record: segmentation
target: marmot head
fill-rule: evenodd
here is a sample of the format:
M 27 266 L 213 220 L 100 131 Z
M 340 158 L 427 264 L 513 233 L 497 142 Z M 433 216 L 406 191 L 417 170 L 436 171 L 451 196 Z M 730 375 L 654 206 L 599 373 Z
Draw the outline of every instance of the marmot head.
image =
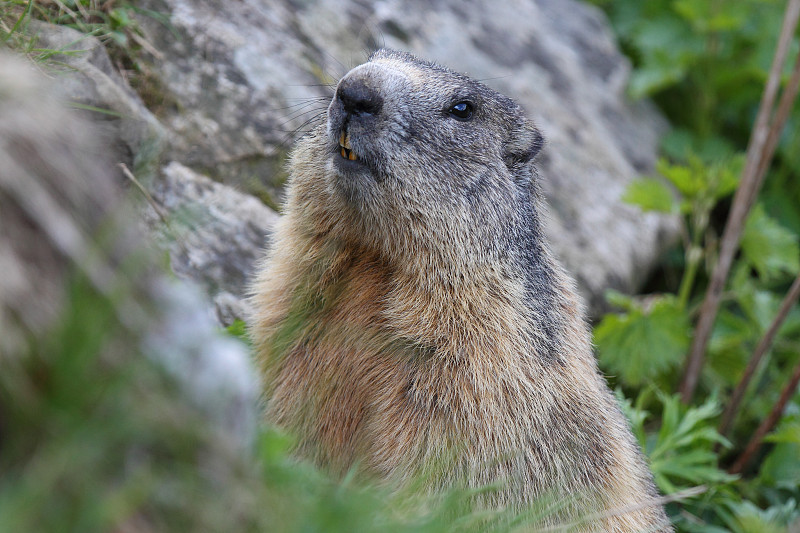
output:
M 469 266 L 482 258 L 490 260 L 519 239 L 517 226 L 530 216 L 535 194 L 532 161 L 542 146 L 542 136 L 514 101 L 470 78 L 403 52 L 379 50 L 364 64 L 353 69 L 340 80 L 328 110 L 326 127 L 308 140 L 324 157 L 325 190 L 337 204 L 336 211 L 348 211 L 367 247 L 378 247 L 393 256 L 431 252 L 441 267 L 443 259 Z

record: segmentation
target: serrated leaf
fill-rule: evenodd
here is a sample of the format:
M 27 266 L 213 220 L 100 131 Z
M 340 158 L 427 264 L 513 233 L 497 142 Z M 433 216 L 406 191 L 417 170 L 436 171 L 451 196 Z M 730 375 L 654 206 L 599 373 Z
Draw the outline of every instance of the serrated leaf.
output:
M 653 212 L 672 213 L 676 211 L 676 208 L 672 192 L 662 181 L 654 178 L 642 178 L 633 181 L 629 184 L 622 198 L 627 203 L 637 206 L 645 212 Z
M 690 198 L 696 196 L 699 192 L 703 190 L 703 183 L 689 167 L 681 165 L 673 165 L 661 158 L 657 163 L 656 167 L 658 172 L 673 184 L 683 196 Z
M 604 294 L 606 301 L 612 306 L 627 310 L 633 309 L 636 305 L 634 298 L 630 296 L 614 289 L 607 289 Z
M 796 500 L 790 498 L 784 502 L 762 509 L 751 502 L 746 500 L 730 505 L 735 514 L 734 519 L 728 523 L 734 533 L 784 533 L 790 531 L 789 524 L 794 523 L 800 516 Z
M 794 442 L 780 442 L 772 448 L 762 464 L 759 473 L 759 477 L 762 481 L 771 485 L 781 486 L 791 490 L 796 489 L 800 486 L 800 461 L 797 460 L 800 455 L 800 443 Z
M 726 197 L 732 194 L 736 189 L 738 185 L 745 159 L 743 155 L 739 154 L 729 160 L 725 166 L 720 169 L 718 180 L 714 193 L 714 197 L 718 199 Z
M 800 444 L 800 420 L 793 420 L 795 421 L 782 423 L 779 428 L 765 439 L 770 442 L 776 442 Z M 800 467 L 800 463 L 798 463 L 798 467 Z
M 698 407 L 687 407 L 682 404 L 678 395 L 669 395 L 658 393 L 659 398 L 663 406 L 660 428 L 656 440 L 648 439 L 648 445 L 646 449 L 651 461 L 651 467 L 658 485 L 665 492 L 673 491 L 693 485 L 708 483 L 725 483 L 737 478 L 717 468 L 717 455 L 713 450 L 714 443 L 719 443 L 729 447 L 729 442 L 716 431 L 714 420 L 720 409 L 716 398 L 712 397 Z
M 758 204 L 751 212 L 747 220 L 742 237 L 741 246 L 746 260 L 758 273 L 762 279 L 771 279 L 785 273 L 793 274 L 800 270 L 800 250 L 795 234 L 767 215 L 762 205 Z
M 629 83 L 628 91 L 632 99 L 639 99 L 653 94 L 680 81 L 686 74 L 685 69 L 672 65 L 654 65 L 638 69 L 632 73 Z
M 689 345 L 690 326 L 688 316 L 671 295 L 657 298 L 646 310 L 643 306 L 638 306 L 625 313 L 617 314 L 607 314 L 595 329 L 595 338 L 602 363 L 606 369 L 631 385 L 639 385 L 678 364 L 683 357 Z

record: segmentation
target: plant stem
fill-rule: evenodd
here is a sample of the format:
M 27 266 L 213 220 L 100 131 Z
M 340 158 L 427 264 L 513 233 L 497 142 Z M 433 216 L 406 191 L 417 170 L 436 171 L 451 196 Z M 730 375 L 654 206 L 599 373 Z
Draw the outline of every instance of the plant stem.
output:
M 681 309 L 686 309 L 691 291 L 702 257 L 702 253 L 697 245 L 692 244 L 687 250 L 686 256 L 687 264 L 678 292 L 678 302 Z
M 800 362 L 798 362 L 789 381 L 782 391 L 777 403 L 775 405 L 769 415 L 758 428 L 745 449 L 729 469 L 728 472 L 732 474 L 737 474 L 741 472 L 747 464 L 750 459 L 758 450 L 763 442 L 763 438 L 772 430 L 779 420 L 786 405 L 795 392 L 800 381 Z
M 735 419 L 739 405 L 750 382 L 759 364 L 771 345 L 779 329 L 800 296 L 800 274 L 798 274 L 783 301 L 776 316 L 767 331 L 758 344 L 750 359 L 743 375 L 732 395 L 730 400 L 723 414 L 719 429 L 719 433 L 725 436 L 729 433 L 732 423 Z
M 722 237 L 718 262 L 714 270 L 703 302 L 680 388 L 681 398 L 684 403 L 690 402 L 697 385 L 704 361 L 705 351 L 716 317 L 722 292 L 741 238 L 745 220 L 763 179 L 763 174 L 759 176 L 759 168 L 766 166 L 772 156 L 776 143 L 767 145 L 771 129 L 779 129 L 777 121 L 770 122 L 770 116 L 780 83 L 780 75 L 800 14 L 800 0 L 789 0 L 784 16 L 781 32 L 767 83 L 764 90 L 758 113 L 748 146 L 746 163 Z M 784 98 L 788 98 L 787 93 L 790 86 L 784 94 Z M 768 146 L 773 148 L 767 153 Z
M 678 299 L 681 310 L 686 309 L 697 272 L 703 258 L 703 251 L 701 244 L 709 223 L 710 213 L 713 206 L 713 201 L 708 201 L 701 198 L 693 208 L 694 214 L 691 219 L 691 243 L 687 245 L 685 257 L 687 265 L 678 291 Z
M 767 171 L 771 157 L 777 146 L 783 126 L 791 113 L 793 102 L 800 86 L 800 54 L 797 55 L 791 77 L 782 95 L 776 112 L 773 121 L 774 127 L 771 128 L 765 144 L 764 153 L 771 155 L 767 158 L 762 158 L 758 167 L 757 174 L 759 181 L 763 181 L 763 177 Z M 755 200 L 755 194 L 754 193 L 751 199 L 751 207 Z

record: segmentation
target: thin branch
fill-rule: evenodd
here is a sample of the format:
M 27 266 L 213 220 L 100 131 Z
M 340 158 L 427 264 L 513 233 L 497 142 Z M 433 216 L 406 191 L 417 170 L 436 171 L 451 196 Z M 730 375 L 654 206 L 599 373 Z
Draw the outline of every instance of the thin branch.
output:
M 757 172 L 758 182 L 762 182 L 778 144 L 783 127 L 791 112 L 794 101 L 800 87 L 800 54 L 798 54 L 793 69 L 791 77 L 781 97 L 769 134 L 765 143 L 764 149 Z M 750 202 L 750 208 L 754 204 L 757 194 L 757 190 L 751 195 Z
M 746 390 L 759 364 L 771 345 L 778 331 L 800 296 L 800 274 L 798 274 L 784 299 L 776 316 L 765 334 L 758 344 L 749 361 L 748 365 L 731 398 L 723 414 L 718 432 L 724 436 L 728 434 Z
M 728 472 L 732 474 L 737 474 L 741 472 L 754 454 L 758 451 L 762 444 L 764 438 L 775 426 L 780 419 L 782 415 L 786 405 L 794 394 L 800 382 L 800 362 L 798 362 L 788 383 L 782 391 L 778 400 L 769 415 L 758 428 L 743 452 L 729 469 Z
M 165 225 L 169 225 L 168 214 L 164 211 L 159 203 L 154 199 L 150 193 L 134 175 L 124 163 L 118 163 L 118 164 L 124 176 L 136 186 L 143 195 L 160 219 Z
M 170 221 L 169 215 L 144 186 L 135 176 L 124 163 L 117 163 L 126 178 L 134 184 L 142 194 L 161 221 L 165 229 L 172 237 L 189 263 L 195 266 L 192 256 L 189 252 L 189 249 L 181 235 L 172 225 Z
M 129 34 L 131 38 L 139 44 L 145 50 L 158 60 L 163 61 L 165 56 L 152 44 L 145 38 L 134 31 L 131 31 Z
M 59 0 L 52 0 L 58 7 L 62 11 L 68 14 L 73 20 L 77 22 L 77 21 L 81 20 L 76 12 L 72 10 L 61 1 Z M 78 1 L 76 4 L 80 4 Z
M 83 17 L 84 21 L 88 23 L 89 20 L 91 16 L 90 14 L 82 4 L 79 0 L 78 2 L 74 2 L 76 7 Z
M 769 120 L 780 83 L 780 75 L 800 14 L 800 0 L 788 0 L 777 48 L 748 147 L 746 163 L 722 237 L 718 261 L 713 273 L 703 302 L 680 388 L 681 398 L 684 403 L 689 403 L 695 390 L 704 361 L 705 350 L 715 321 L 722 293 L 736 252 L 738 248 L 745 221 L 754 197 L 760 188 L 763 178 L 758 171 L 765 159 L 768 165 L 769 158 L 765 150 L 770 133 L 778 124 Z

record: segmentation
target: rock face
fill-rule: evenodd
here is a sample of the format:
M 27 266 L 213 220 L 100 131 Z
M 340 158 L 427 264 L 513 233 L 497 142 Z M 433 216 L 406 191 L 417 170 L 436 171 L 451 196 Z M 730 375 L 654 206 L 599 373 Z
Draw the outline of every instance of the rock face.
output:
M 100 226 L 104 216 L 116 204 L 113 183 L 104 172 L 102 148 L 87 133 L 87 127 L 82 121 L 76 120 L 57 104 L 32 67 L 6 54 L 0 54 L 0 270 L 0 359 L 21 350 L 29 338 L 49 327 L 58 316 L 64 296 L 64 287 L 70 264 L 76 265 L 95 287 L 107 290 L 114 276 L 106 263 L 85 261 L 90 251 L 87 232 Z
M 150 227 L 170 254 L 171 265 L 178 275 L 199 282 L 213 299 L 217 320 L 226 326 L 245 315 L 243 296 L 255 262 L 267 244 L 267 238 L 277 215 L 254 197 L 243 194 L 228 186 L 214 182 L 175 162 L 163 164 L 162 155 L 167 146 L 167 131 L 145 106 L 141 99 L 114 69 L 104 47 L 98 40 L 68 28 L 33 21 L 30 30 L 37 38 L 37 46 L 66 52 L 54 56 L 55 62 L 46 66 L 64 101 L 77 108 L 75 112 L 92 124 L 93 129 L 103 141 L 98 150 L 106 161 L 124 165 L 149 193 L 148 200 L 155 200 L 155 204 L 149 204 L 141 197 L 142 211 Z M 119 168 L 112 166 L 109 170 L 113 183 L 130 185 Z M 133 187 L 136 195 L 142 194 Z
M 325 110 L 336 79 L 366 58 L 369 50 L 382 46 L 406 50 L 468 74 L 517 99 L 542 129 L 548 142 L 539 162 L 543 183 L 550 205 L 547 230 L 556 252 L 577 279 L 582 293 L 596 311 L 606 287 L 632 291 L 673 236 L 677 227 L 667 218 L 643 214 L 619 201 L 625 186 L 633 178 L 652 169 L 658 137 L 666 124 L 647 102 L 629 103 L 623 95 L 630 67 L 617 50 L 603 15 L 596 8 L 569 0 L 533 0 L 499 3 L 489 10 L 466 1 L 442 0 L 433 3 L 405 0 L 372 2 L 325 0 L 298 2 L 287 0 L 244 0 L 234 4 L 220 0 L 143 0 L 143 7 L 168 15 L 169 27 L 148 16 L 141 19 L 147 37 L 164 56 L 163 60 L 153 60 L 153 67 L 175 104 L 159 117 L 172 134 L 169 157 L 192 169 L 275 202 L 283 176 L 281 165 L 293 138 Z
M 141 178 L 151 178 L 157 169 L 161 154 L 166 146 L 166 131 L 112 65 L 104 46 L 96 39 L 64 26 L 58 26 L 32 21 L 28 30 L 37 37 L 36 46 L 44 49 L 63 50 L 65 54 L 58 54 L 45 67 L 54 78 L 60 94 L 65 102 L 77 108 L 85 118 L 91 121 L 94 129 L 103 140 L 103 152 L 112 163 L 123 163 Z
M 136 216 L 124 198 L 111 157 L 119 155 L 107 149 L 108 130 L 87 121 L 76 112 L 65 109 L 61 79 L 54 79 L 60 91 L 54 91 L 31 65 L 0 52 L 0 269 L 0 367 L 16 357 L 50 358 L 48 350 L 37 343 L 61 317 L 70 279 L 84 277 L 90 289 L 107 298 L 131 338 L 117 339 L 124 350 L 116 348 L 98 349 L 100 364 L 109 364 L 106 358 L 125 358 L 125 363 L 144 354 L 173 377 L 192 412 L 199 411 L 207 431 L 233 446 L 249 446 L 255 431 L 258 381 L 243 345 L 220 333 L 205 296 L 193 285 L 172 280 L 154 267 L 141 234 L 131 221 Z
M 161 53 L 161 58 L 143 57 L 162 91 L 157 120 L 116 71 L 99 42 L 68 29 L 40 24 L 31 25 L 40 40 L 37 46 L 82 51 L 57 58 L 68 66 L 55 74 L 61 92 L 103 131 L 104 149 L 114 163 L 124 163 L 153 195 L 141 208 L 170 253 L 172 267 L 179 275 L 200 281 L 214 300 L 218 319 L 225 324 L 244 315 L 243 295 L 255 261 L 268 241 L 275 214 L 254 200 L 253 196 L 274 208 L 280 203 L 284 159 L 295 138 L 324 114 L 337 78 L 366 58 L 369 50 L 382 46 L 406 50 L 466 73 L 517 99 L 542 129 L 548 142 L 539 160 L 541 177 L 550 207 L 546 230 L 557 254 L 577 279 L 581 292 L 595 313 L 601 308 L 605 288 L 633 291 L 677 231 L 673 220 L 655 215 L 644 215 L 619 201 L 627 182 L 653 167 L 658 136 L 666 124 L 647 102 L 629 103 L 623 94 L 630 67 L 616 49 L 603 15 L 596 8 L 570 0 L 523 0 L 495 5 L 491 10 L 459 0 L 441 0 L 431 3 L 408 0 L 359 1 L 317 0 L 302 3 L 290 0 L 141 0 L 141 7 L 163 14 L 166 20 L 145 14 L 138 19 L 147 40 Z
M 148 220 L 169 251 L 172 267 L 176 274 L 201 282 L 213 297 L 218 320 L 224 325 L 229 325 L 236 319 L 246 315 L 245 304 L 241 297 L 246 291 L 254 266 L 268 244 L 267 238 L 279 216 L 254 197 L 239 192 L 209 179 L 176 162 L 171 162 L 163 168 L 160 179 L 153 185 L 152 196 L 160 208 L 157 214 L 154 209 L 148 210 Z

